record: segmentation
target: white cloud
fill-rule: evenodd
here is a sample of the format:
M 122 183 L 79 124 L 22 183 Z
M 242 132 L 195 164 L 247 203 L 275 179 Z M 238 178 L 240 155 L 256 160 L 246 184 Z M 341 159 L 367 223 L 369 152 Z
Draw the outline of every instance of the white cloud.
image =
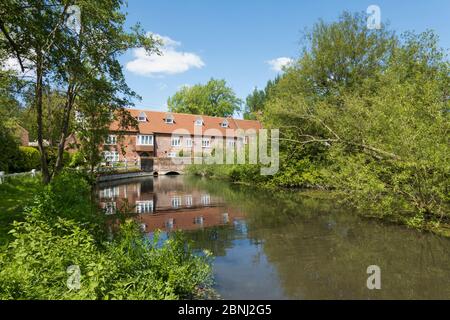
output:
M 162 36 L 157 34 L 151 34 L 156 38 L 161 40 L 163 44 L 161 51 L 162 55 L 152 54 L 148 55 L 144 48 L 138 48 L 133 51 L 134 59 L 126 64 L 126 69 L 131 72 L 139 75 L 152 76 L 170 75 L 183 73 L 193 68 L 201 68 L 205 65 L 201 58 L 197 54 L 188 52 L 178 51 L 178 47 L 182 44 L 166 36 Z
M 293 59 L 285 57 L 281 57 L 268 61 L 267 62 L 271 67 L 272 70 L 278 72 L 284 71 L 283 70 L 283 68 L 288 66 L 292 64 L 294 61 Z

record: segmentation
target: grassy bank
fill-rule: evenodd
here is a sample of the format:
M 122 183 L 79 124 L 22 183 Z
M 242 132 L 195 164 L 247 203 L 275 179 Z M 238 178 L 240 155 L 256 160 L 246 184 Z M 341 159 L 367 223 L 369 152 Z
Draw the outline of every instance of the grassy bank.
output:
M 31 205 L 24 210 L 22 222 L 14 222 L 11 232 L 12 239 L 8 246 L 0 252 L 0 299 L 185 299 L 200 298 L 209 287 L 211 279 L 209 256 L 194 254 L 180 234 L 175 234 L 162 245 L 158 245 L 158 238 L 148 239 L 142 234 L 138 225 L 130 220 L 123 223 L 115 234 L 109 234 L 104 227 L 111 223 L 92 201 L 90 187 L 83 178 L 75 174 L 66 173 L 57 178 L 48 187 L 36 186 L 36 194 Z M 18 184 L 3 188 L 26 188 Z M 9 210 L 18 210 L 19 206 L 11 206 Z
M 15 178 L 11 179 L 6 183 L 0 184 L 0 247 L 13 238 L 8 233 L 11 228 L 14 221 L 23 221 L 24 217 L 24 208 L 32 203 L 34 198 L 38 191 L 41 190 L 42 186 L 39 179 L 28 177 L 24 177 L 20 178 Z

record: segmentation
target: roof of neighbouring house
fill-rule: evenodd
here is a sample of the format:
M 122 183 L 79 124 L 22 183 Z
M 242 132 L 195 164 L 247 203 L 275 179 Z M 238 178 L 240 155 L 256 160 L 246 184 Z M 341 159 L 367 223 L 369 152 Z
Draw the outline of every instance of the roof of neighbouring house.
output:
M 195 121 L 200 118 L 203 120 L 202 131 L 203 135 L 210 135 L 206 130 L 210 131 L 211 135 L 215 135 L 210 129 L 225 136 L 230 129 L 235 130 L 239 129 L 246 130 L 252 129 L 257 130 L 262 129 L 262 126 L 260 122 L 255 120 L 245 120 L 222 117 L 216 117 L 201 115 L 187 114 L 168 112 L 152 111 L 133 109 L 129 109 L 129 111 L 133 117 L 138 118 L 140 114 L 144 112 L 147 118 L 145 122 L 139 122 L 139 133 L 160 133 L 173 134 L 175 130 L 185 129 L 189 134 L 194 135 L 195 129 L 196 128 Z M 116 131 L 120 130 L 117 122 L 114 122 L 111 126 L 111 131 Z M 165 120 L 170 115 L 174 123 L 166 123 Z M 227 120 L 228 124 L 227 128 L 221 126 L 222 124 Z

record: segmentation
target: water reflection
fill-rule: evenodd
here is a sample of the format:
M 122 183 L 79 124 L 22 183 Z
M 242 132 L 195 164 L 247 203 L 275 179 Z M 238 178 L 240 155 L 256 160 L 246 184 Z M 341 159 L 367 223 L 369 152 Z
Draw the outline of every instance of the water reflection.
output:
M 112 215 L 125 205 L 131 206 L 144 230 L 149 233 L 158 230 L 166 231 L 183 230 L 192 230 L 221 225 L 233 224 L 236 219 L 242 219 L 243 215 L 240 211 L 227 207 L 222 197 L 209 194 L 206 190 L 191 189 L 184 184 L 183 180 L 178 177 L 163 176 L 156 178 L 121 181 L 103 184 L 99 186 L 98 194 L 100 204 L 108 215 Z
M 242 186 L 233 186 L 221 182 L 179 177 L 160 177 L 155 179 L 129 180 L 100 186 L 99 197 L 107 213 L 113 214 L 126 201 L 133 206 L 144 231 L 151 233 L 158 228 L 168 232 L 175 230 L 187 230 L 186 235 L 197 249 L 209 249 L 215 255 L 214 268 L 216 288 L 224 299 L 445 299 L 450 299 L 450 240 L 398 226 L 358 218 L 351 210 L 337 206 L 335 202 L 290 192 L 269 193 Z M 382 290 L 371 291 L 366 288 L 367 267 L 374 264 L 380 266 L 382 274 Z

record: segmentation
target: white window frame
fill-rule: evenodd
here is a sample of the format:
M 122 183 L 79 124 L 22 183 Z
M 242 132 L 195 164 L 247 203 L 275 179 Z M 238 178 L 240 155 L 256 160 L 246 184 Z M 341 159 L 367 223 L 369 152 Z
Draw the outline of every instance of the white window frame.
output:
M 202 148 L 210 148 L 211 144 L 211 140 L 208 138 L 203 138 L 202 141 Z
M 108 188 L 100 189 L 100 198 L 107 199 L 111 199 L 119 197 L 120 192 L 119 187 L 112 187 Z
M 115 135 L 108 135 L 108 136 L 105 140 L 105 145 L 117 145 L 117 136 Z
M 210 205 L 211 201 L 210 196 L 209 194 L 203 194 L 201 197 L 201 201 L 202 205 Z
M 173 124 L 174 122 L 174 116 L 172 115 L 167 115 L 165 118 L 165 123 L 168 124 Z
M 228 146 L 233 147 L 237 146 L 236 145 L 236 141 L 233 139 L 229 139 L 227 140 Z
M 180 196 L 176 196 L 171 198 L 171 202 L 172 208 L 176 209 L 181 207 L 182 203 L 181 197 Z
M 147 213 L 153 213 L 154 208 L 153 206 L 154 204 L 152 200 L 148 201 L 136 201 L 136 212 L 140 214 Z
M 147 121 L 147 117 L 145 112 L 141 112 L 138 117 L 138 121 L 141 122 L 145 122 Z
M 171 146 L 174 147 L 180 147 L 181 145 L 181 137 L 177 136 L 171 138 Z
M 104 151 L 103 154 L 104 158 L 106 162 L 118 162 L 119 160 L 119 152 L 117 151 Z
M 147 146 L 153 146 L 154 144 L 154 136 L 152 135 L 138 135 L 136 138 L 136 145 Z M 149 141 L 146 141 L 147 140 Z
M 186 147 L 190 147 L 189 148 L 193 146 L 193 139 L 191 138 L 186 138 Z
M 177 153 L 175 152 L 169 152 L 168 155 L 169 158 L 176 158 L 177 157 Z
M 194 220 L 194 224 L 199 225 L 203 225 L 204 223 L 204 217 L 202 216 L 197 216 L 199 217 L 195 217 Z
M 185 203 L 187 207 L 191 207 L 193 204 L 193 199 L 192 195 L 186 195 L 185 198 Z
M 203 119 L 196 119 L 195 122 L 195 126 L 203 126 L 204 122 L 203 123 Z
M 115 214 L 117 210 L 117 206 L 116 202 L 107 202 L 103 204 L 103 208 L 104 208 L 106 216 L 107 215 L 113 215 Z
M 230 123 L 226 120 L 222 122 L 221 125 L 222 128 L 228 128 L 229 124 Z

